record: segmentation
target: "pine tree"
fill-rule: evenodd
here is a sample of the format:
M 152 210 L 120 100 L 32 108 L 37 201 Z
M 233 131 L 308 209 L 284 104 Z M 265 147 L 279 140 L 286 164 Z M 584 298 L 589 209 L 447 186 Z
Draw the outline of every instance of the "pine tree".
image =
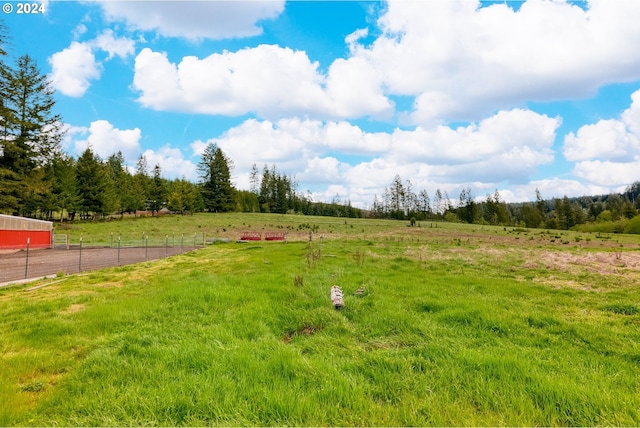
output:
M 132 203 L 129 208 L 133 211 L 140 210 L 147 210 L 147 203 L 149 192 L 151 179 L 148 174 L 147 161 L 145 156 L 141 154 L 136 163 L 136 172 L 132 180 Z
M 224 212 L 232 210 L 234 207 L 233 187 L 231 181 L 231 173 L 232 163 L 215 143 L 210 143 L 203 152 L 201 160 L 198 165 L 198 169 L 201 179 L 201 190 L 206 209 L 211 212 Z
M 8 158 L 11 153 L 11 147 L 6 146 L 14 138 L 9 136 L 9 131 L 12 115 L 12 111 L 9 107 L 9 100 L 7 96 L 9 90 L 11 86 L 9 83 L 11 76 L 11 71 L 5 61 L 7 54 L 6 46 L 8 39 L 7 31 L 4 23 L 0 20 L 0 184 L 0 211 L 9 214 L 18 214 L 18 210 L 21 205 L 22 196 L 26 190 L 22 175 L 14 171 L 12 163 Z
M 76 165 L 76 174 L 78 194 L 80 199 L 79 207 L 81 212 L 86 216 L 103 214 L 105 210 L 105 203 L 104 196 L 107 184 L 106 181 L 106 172 L 100 159 L 94 154 L 90 148 L 87 148 L 79 158 Z
M 0 77 L 2 94 L 1 107 L 2 125 L 0 168 L 2 175 L 8 178 L 8 187 L 0 199 L 12 205 L 5 207 L 24 214 L 33 214 L 36 210 L 44 211 L 49 209 L 43 205 L 51 203 L 52 174 L 47 174 L 42 170 L 60 154 L 60 145 L 63 134 L 60 116 L 53 113 L 55 102 L 53 98 L 54 91 L 49 85 L 46 75 L 40 74 L 36 62 L 27 54 L 18 59 L 15 70 L 3 65 Z
M 250 181 L 250 192 L 251 192 L 257 195 L 259 192 L 260 185 L 260 181 L 259 172 L 256 164 L 254 163 L 253 163 L 250 174 L 249 183 Z
M 35 61 L 28 54 L 18 58 L 16 70 L 9 72 L 5 107 L 9 111 L 5 126 L 6 136 L 3 160 L 6 165 L 19 174 L 26 174 L 50 161 L 60 153 L 60 145 L 63 135 L 60 116 L 52 113 L 55 102 L 53 98 L 54 91 L 49 85 L 46 75 L 40 74 Z
M 8 106 L 9 101 L 7 98 L 7 94 L 10 88 L 11 71 L 5 60 L 7 56 L 6 46 L 8 42 L 7 28 L 0 19 L 0 158 L 3 158 L 4 148 L 4 141 L 6 141 L 8 136 L 8 125 L 7 121 L 11 118 L 11 112 Z
M 430 212 L 431 214 L 431 205 L 430 198 L 427 191 L 423 189 L 419 192 L 418 199 L 419 209 L 422 213 L 425 218 Z
M 153 170 L 152 184 L 150 189 L 149 198 L 149 207 L 151 211 L 156 213 L 162 209 L 165 205 L 166 193 L 165 185 L 164 181 L 161 176 L 161 170 L 160 165 L 156 164 Z
M 55 159 L 52 165 L 53 173 L 55 177 L 53 190 L 52 191 L 56 201 L 56 208 L 60 213 L 60 219 L 63 220 L 65 211 L 71 221 L 73 220 L 80 204 L 80 199 L 78 195 L 76 176 L 76 167 L 75 160 L 71 157 L 62 154 Z

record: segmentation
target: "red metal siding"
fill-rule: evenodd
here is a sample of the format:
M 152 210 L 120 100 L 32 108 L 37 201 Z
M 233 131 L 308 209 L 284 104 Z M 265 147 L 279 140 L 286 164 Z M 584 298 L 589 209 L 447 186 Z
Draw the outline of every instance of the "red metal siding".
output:
M 33 230 L 0 230 L 0 249 L 26 249 L 28 239 L 30 248 L 50 248 L 51 244 L 51 231 Z

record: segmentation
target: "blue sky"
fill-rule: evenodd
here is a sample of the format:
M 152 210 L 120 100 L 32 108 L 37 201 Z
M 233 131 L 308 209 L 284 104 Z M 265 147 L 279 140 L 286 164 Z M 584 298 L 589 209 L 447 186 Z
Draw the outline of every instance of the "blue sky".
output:
M 17 14 L 18 2 L 6 1 L 14 10 L 2 16 L 11 37 L 10 53 L 15 57 L 27 53 L 34 57 L 56 91 L 57 108 L 68 130 L 64 150 L 77 157 L 89 144 L 103 159 L 120 149 L 131 166 L 143 154 L 150 166 L 160 164 L 164 177 L 198 180 L 195 164 L 207 143 L 216 142 L 234 162 L 233 179 L 237 187 L 247 189 L 250 166 L 276 165 L 279 170 L 296 177 L 301 192 L 309 192 L 315 201 L 328 201 L 336 197 L 366 208 L 398 173 L 403 180 L 410 180 L 414 190 L 446 191 L 454 200 L 467 185 L 478 199 L 497 190 L 506 201 L 532 200 L 538 188 L 546 198 L 619 192 L 640 177 L 640 0 L 624 0 L 487 2 L 463 0 L 333 2 L 317 1 L 44 1 L 45 14 Z

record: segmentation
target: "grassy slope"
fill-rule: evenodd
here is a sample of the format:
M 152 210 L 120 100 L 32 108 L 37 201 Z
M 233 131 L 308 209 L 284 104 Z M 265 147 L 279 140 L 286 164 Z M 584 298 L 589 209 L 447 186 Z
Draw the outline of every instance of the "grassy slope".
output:
M 612 274 L 576 272 L 575 268 L 536 268 L 535 253 L 583 253 L 608 248 L 609 242 L 575 240 L 572 234 L 555 237 L 532 232 L 517 233 L 498 229 L 439 225 L 410 229 L 399 223 L 278 216 L 194 217 L 209 234 L 233 233 L 246 228 L 289 229 L 299 242 L 218 245 L 171 259 L 74 276 L 37 290 L 25 291 L 30 285 L 0 290 L 0 425 L 616 425 L 640 424 L 640 304 L 637 273 L 621 268 Z M 329 305 L 329 287 L 340 284 L 346 295 L 346 308 L 337 312 Z M 301 223 L 318 224 L 326 242 L 303 242 L 308 233 Z M 614 245 L 629 250 L 638 244 L 628 240 Z M 85 235 L 105 233 L 83 225 Z M 351 294 L 364 284 L 366 292 L 360 297 Z

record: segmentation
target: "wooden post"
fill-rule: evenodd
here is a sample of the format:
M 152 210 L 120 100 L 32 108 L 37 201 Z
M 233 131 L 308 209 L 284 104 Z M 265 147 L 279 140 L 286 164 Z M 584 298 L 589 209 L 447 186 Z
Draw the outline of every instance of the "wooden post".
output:
M 27 238 L 26 255 L 25 274 L 25 279 L 29 278 L 28 277 L 28 273 L 29 257 L 30 239 L 30 237 Z

